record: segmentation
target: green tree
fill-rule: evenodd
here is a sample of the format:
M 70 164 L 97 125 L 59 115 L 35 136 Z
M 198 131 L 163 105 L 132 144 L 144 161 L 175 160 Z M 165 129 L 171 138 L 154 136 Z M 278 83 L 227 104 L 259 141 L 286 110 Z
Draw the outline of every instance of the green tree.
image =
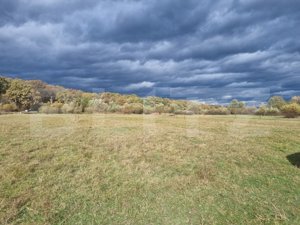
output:
M 5 93 L 9 86 L 9 82 L 3 77 L 0 77 L 0 95 L 5 94 Z
M 30 107 L 38 102 L 40 97 L 38 93 L 39 92 L 34 91 L 30 85 L 21 80 L 12 80 L 9 87 L 6 92 L 6 95 L 11 102 L 13 102 L 17 105 L 18 109 L 30 109 Z
M 282 108 L 286 103 L 284 99 L 280 96 L 272 96 L 268 101 L 268 107 L 277 108 L 281 110 Z

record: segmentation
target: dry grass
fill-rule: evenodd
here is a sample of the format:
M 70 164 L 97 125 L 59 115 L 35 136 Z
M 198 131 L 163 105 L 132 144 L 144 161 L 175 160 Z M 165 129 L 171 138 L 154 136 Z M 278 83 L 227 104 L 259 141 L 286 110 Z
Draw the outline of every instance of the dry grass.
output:
M 300 224 L 300 170 L 289 163 L 286 157 L 291 154 L 300 152 L 300 120 L 269 117 L 231 116 L 178 116 L 172 117 L 165 115 L 4 115 L 0 116 L 0 224 L 228 224 Z

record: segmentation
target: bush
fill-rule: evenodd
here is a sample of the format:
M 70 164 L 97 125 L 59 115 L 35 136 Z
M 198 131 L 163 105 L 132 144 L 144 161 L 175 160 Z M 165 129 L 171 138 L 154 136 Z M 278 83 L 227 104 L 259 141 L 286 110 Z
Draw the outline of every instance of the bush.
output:
M 57 114 L 59 112 L 57 108 L 52 107 L 48 105 L 42 105 L 39 109 L 39 113 L 52 114 Z
M 1 105 L 0 106 L 0 111 L 5 112 L 13 112 L 17 111 L 17 106 L 13 103 L 9 103 Z
M 160 103 L 158 104 L 156 104 L 155 107 L 155 112 L 160 114 L 163 113 L 164 113 L 165 108 L 164 104 Z
M 282 108 L 286 103 L 286 101 L 280 96 L 272 96 L 268 101 L 268 106 L 271 108 L 277 108 L 281 110 Z
M 291 100 L 292 103 L 295 103 L 300 104 L 300 96 L 293 96 Z
M 85 113 L 94 113 L 94 111 L 93 107 L 86 107 L 85 109 Z
M 293 103 L 286 105 L 282 107 L 281 111 L 284 116 L 288 118 L 294 118 L 300 115 L 300 106 L 296 103 Z
M 90 100 L 88 104 L 88 108 L 84 111 L 92 113 L 96 112 L 100 113 L 107 112 L 109 107 L 109 105 L 108 104 L 103 101 L 105 100 L 99 99 L 92 99 L 94 100 Z
M 142 114 L 143 112 L 143 105 L 140 103 L 132 103 L 130 104 L 126 103 L 123 107 L 122 112 L 126 114 L 132 114 L 130 113 L 138 114 Z
M 73 112 L 74 113 L 78 114 L 83 113 L 84 109 L 83 110 L 83 106 L 79 105 L 81 106 L 75 106 Z
M 227 108 L 223 107 L 214 107 L 216 108 L 211 108 L 206 110 L 205 113 L 207 115 L 227 115 L 231 113 Z
M 201 110 L 200 109 L 200 105 L 196 103 L 188 103 L 188 105 L 187 110 L 193 112 L 193 114 L 200 114 Z
M 254 113 L 257 115 L 261 115 L 266 116 L 264 115 L 273 116 L 277 116 L 281 114 L 279 109 L 277 108 L 271 107 L 269 108 L 264 105 L 263 106 L 259 106 L 261 107 Z
M 276 108 L 270 107 L 272 108 L 268 108 L 266 112 L 266 115 L 275 116 L 281 115 L 280 114 L 280 110 L 277 108 Z
M 121 106 L 115 103 L 110 103 L 108 106 L 107 111 L 111 113 L 120 112 L 121 112 L 121 108 L 122 110 Z
M 39 112 L 41 113 L 52 114 L 57 114 L 62 113 L 62 109 L 63 105 L 62 103 L 52 103 L 54 104 L 43 105 L 39 108 Z
M 184 115 L 185 113 L 185 111 L 183 110 L 176 110 L 175 109 L 174 114 L 179 115 Z
M 262 116 L 266 115 L 267 111 L 267 107 L 263 105 L 264 106 L 260 106 L 258 110 L 257 110 L 255 114 L 257 115 L 261 115 Z
M 170 113 L 175 113 L 176 111 L 180 111 L 181 109 L 179 105 L 174 103 L 171 103 L 170 106 Z
M 146 114 L 151 114 L 155 113 L 155 108 L 154 108 L 150 106 L 146 105 L 143 107 L 143 113 Z
M 237 99 L 233 99 L 235 100 L 232 100 L 228 107 L 228 110 L 230 110 L 230 113 L 233 114 L 243 114 L 243 111 L 245 107 L 245 104 L 242 102 L 237 100 Z
M 256 107 L 246 107 L 244 108 L 239 110 L 237 114 L 246 115 L 254 115 L 256 113 L 257 109 Z
M 61 109 L 62 111 L 62 113 L 74 113 L 74 109 L 75 107 L 73 103 L 67 104 L 67 103 L 63 105 Z
M 192 115 L 195 113 L 193 111 L 185 110 L 176 110 L 174 113 L 174 114 L 179 115 Z

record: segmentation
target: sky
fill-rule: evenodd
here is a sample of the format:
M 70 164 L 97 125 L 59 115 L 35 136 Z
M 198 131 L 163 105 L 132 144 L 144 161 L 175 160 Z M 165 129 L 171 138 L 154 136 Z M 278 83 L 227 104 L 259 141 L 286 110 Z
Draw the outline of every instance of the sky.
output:
M 109 91 L 123 93 L 134 93 L 140 96 L 154 95 L 179 99 L 195 100 L 210 103 L 226 103 L 235 98 L 251 104 L 257 104 L 266 101 L 271 95 L 280 95 L 286 98 L 300 94 L 300 0 L 294 0 L 142 0 L 18 0 L 0 0 L 0 74 L 25 79 L 39 79 L 52 84 L 95 92 Z

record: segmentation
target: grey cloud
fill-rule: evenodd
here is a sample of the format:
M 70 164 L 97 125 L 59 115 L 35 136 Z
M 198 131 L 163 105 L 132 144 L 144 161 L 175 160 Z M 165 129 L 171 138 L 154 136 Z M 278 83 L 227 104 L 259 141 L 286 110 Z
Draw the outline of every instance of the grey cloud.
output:
M 168 97 L 214 101 L 225 103 L 236 97 L 249 102 L 266 101 L 270 95 L 280 93 L 287 98 L 293 95 L 300 95 L 300 29 L 300 2 L 296 0 L 283 1 L 275 0 L 260 1 L 256 0 L 208 1 L 153 0 L 149 1 L 127 0 L 102 1 L 90 0 L 86 1 L 76 0 L 69 1 L 47 0 L 43 1 L 33 0 L 18 0 L 14 1 L 0 0 L 0 73 L 27 79 L 41 79 L 47 82 L 91 91 L 98 90 L 116 91 L 124 93 L 135 93 L 141 95 L 155 94 Z

